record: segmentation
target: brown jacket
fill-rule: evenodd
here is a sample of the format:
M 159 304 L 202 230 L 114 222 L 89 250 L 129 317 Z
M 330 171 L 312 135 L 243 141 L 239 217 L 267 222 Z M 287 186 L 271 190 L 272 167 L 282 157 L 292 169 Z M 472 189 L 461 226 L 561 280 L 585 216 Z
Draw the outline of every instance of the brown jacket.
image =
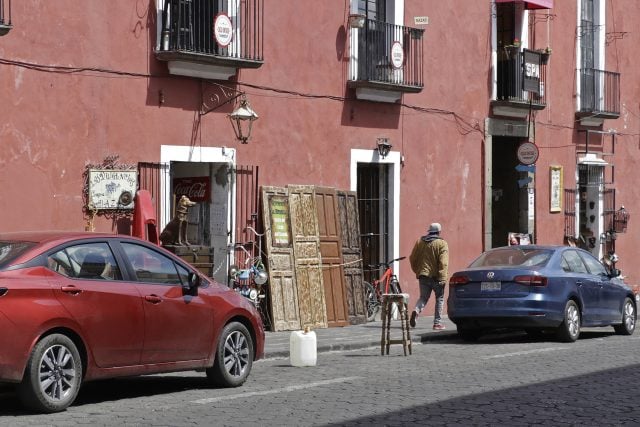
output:
M 430 277 L 440 282 L 446 282 L 448 275 L 448 245 L 446 241 L 440 238 L 435 238 L 431 236 L 427 237 L 426 236 L 419 239 L 415 244 L 410 257 L 410 262 L 412 270 L 416 275 L 416 277 L 423 276 Z

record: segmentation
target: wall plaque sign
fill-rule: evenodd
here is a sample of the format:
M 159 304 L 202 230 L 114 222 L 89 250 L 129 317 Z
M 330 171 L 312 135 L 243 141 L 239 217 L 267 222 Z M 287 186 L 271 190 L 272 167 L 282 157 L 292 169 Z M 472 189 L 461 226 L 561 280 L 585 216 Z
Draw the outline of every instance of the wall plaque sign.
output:
M 272 245 L 278 247 L 289 247 L 291 243 L 290 222 L 288 200 L 288 197 L 271 196 L 269 199 L 269 210 L 271 226 L 272 241 Z
M 99 169 L 89 169 L 89 202 L 96 210 L 133 209 L 134 205 L 133 200 L 137 187 L 137 170 Z

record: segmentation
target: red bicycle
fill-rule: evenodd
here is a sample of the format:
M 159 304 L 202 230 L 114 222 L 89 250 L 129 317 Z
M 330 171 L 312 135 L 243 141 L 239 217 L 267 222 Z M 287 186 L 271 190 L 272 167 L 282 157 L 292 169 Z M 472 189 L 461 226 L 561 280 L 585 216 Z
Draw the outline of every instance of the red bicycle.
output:
M 383 274 L 377 279 L 373 280 L 374 283 L 364 282 L 367 311 L 367 317 L 369 321 L 373 321 L 375 318 L 381 307 L 382 299 L 382 294 L 397 294 L 402 293 L 401 287 L 396 275 L 394 274 L 392 266 L 394 262 L 405 259 L 407 257 L 401 257 L 386 262 L 367 266 L 371 269 L 380 269 L 384 268 Z

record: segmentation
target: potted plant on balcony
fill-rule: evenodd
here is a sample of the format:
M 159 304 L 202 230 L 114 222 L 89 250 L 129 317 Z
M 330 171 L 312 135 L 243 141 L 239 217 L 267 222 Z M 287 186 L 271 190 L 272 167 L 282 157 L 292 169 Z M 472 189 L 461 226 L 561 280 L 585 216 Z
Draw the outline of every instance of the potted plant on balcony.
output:
M 515 56 L 520 50 L 520 40 L 517 38 L 515 38 L 512 44 L 504 46 L 507 57 L 510 58 L 515 57 Z
M 544 66 L 545 65 L 547 64 L 551 54 L 552 50 L 548 45 L 547 47 L 543 49 L 539 49 L 538 52 L 540 53 L 541 57 L 541 62 Z

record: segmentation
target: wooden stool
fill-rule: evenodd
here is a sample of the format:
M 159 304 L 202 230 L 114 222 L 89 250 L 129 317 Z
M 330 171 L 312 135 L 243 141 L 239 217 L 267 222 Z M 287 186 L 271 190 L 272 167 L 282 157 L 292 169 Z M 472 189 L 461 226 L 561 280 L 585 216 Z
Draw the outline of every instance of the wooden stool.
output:
M 412 354 L 410 331 L 408 313 L 408 306 L 409 294 L 382 294 L 382 310 L 381 314 L 382 324 L 381 349 L 381 355 L 389 354 L 389 348 L 391 344 L 403 344 L 404 354 L 406 357 L 408 349 L 409 354 Z M 391 322 L 394 303 L 396 304 L 399 310 L 402 334 L 402 339 L 391 339 Z

